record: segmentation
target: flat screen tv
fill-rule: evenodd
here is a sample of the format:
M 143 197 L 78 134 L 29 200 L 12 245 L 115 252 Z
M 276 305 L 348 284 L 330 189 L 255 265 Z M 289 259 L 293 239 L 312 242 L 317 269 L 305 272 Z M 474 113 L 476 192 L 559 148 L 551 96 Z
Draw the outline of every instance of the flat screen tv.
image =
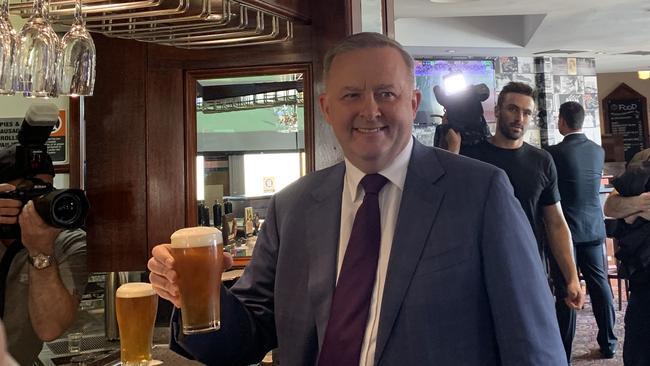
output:
M 443 108 L 437 101 L 433 92 L 433 87 L 436 85 L 443 87 L 443 78 L 448 75 L 454 73 L 462 73 L 468 85 L 483 83 L 487 85 L 490 90 L 490 97 L 482 103 L 485 118 L 487 122 L 495 122 L 494 108 L 496 103 L 495 94 L 495 67 L 493 59 L 415 59 L 415 71 L 417 88 L 422 92 L 422 98 L 415 121 L 417 125 L 424 125 L 439 124 L 442 119 L 430 116 L 432 115 L 442 115 L 444 112 Z

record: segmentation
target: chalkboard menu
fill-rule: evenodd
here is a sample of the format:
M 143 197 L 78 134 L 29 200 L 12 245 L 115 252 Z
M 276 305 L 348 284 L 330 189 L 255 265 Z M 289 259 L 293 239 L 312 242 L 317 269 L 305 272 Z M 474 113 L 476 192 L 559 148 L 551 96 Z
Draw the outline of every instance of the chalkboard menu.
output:
M 613 99 L 607 100 L 606 116 L 610 125 L 611 133 L 615 135 L 619 135 L 623 137 L 625 160 L 629 161 L 633 155 L 645 148 L 645 138 L 643 112 L 644 114 L 644 104 L 641 98 L 635 98 L 631 99 Z

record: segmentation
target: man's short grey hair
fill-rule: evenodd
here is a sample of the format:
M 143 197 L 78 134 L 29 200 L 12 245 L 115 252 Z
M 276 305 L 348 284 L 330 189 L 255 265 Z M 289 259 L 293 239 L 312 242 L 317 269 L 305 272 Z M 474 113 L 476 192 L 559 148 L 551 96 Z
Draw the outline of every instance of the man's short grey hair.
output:
M 376 48 L 391 47 L 399 52 L 408 68 L 413 84 L 415 87 L 414 65 L 414 61 L 410 54 L 405 50 L 401 44 L 396 41 L 389 38 L 383 34 L 371 32 L 362 32 L 347 37 L 327 52 L 324 58 L 323 81 L 325 84 L 333 61 L 336 56 L 349 52 L 371 48 Z

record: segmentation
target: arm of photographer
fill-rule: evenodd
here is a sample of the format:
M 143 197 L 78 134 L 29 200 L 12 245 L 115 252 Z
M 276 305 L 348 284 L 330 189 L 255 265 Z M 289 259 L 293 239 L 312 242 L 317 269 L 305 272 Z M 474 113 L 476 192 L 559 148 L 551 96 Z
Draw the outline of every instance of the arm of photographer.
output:
M 42 269 L 37 269 L 29 264 L 29 282 L 28 305 L 29 317 L 35 332 L 41 340 L 48 341 L 55 339 L 63 333 L 73 322 L 79 302 L 79 298 L 76 292 L 81 291 L 86 282 L 85 255 L 85 234 L 80 230 L 70 232 L 55 248 L 55 241 L 61 230 L 51 227 L 44 223 L 34 208 L 31 201 L 23 207 L 22 202 L 14 199 L 0 199 L 0 224 L 9 225 L 19 224 L 21 228 L 21 240 L 30 257 L 41 254 L 55 258 L 50 266 Z M 0 184 L 0 192 L 7 192 L 16 189 L 12 184 Z
M 70 273 L 72 269 L 80 269 L 85 261 L 85 246 L 76 251 L 76 259 L 71 255 L 65 258 L 66 264 L 58 260 L 62 255 L 55 250 L 55 241 L 62 230 L 47 225 L 38 214 L 31 201 L 24 206 L 19 218 L 22 242 L 31 257 L 40 253 L 57 258 L 48 268 L 40 269 L 30 266 L 29 275 L 29 313 L 32 325 L 37 335 L 44 341 L 51 341 L 60 336 L 74 321 L 81 295 L 79 292 L 83 289 L 73 285 L 71 278 L 78 278 L 78 274 Z M 65 282 L 62 277 L 69 278 Z M 71 292 L 70 287 L 76 288 Z

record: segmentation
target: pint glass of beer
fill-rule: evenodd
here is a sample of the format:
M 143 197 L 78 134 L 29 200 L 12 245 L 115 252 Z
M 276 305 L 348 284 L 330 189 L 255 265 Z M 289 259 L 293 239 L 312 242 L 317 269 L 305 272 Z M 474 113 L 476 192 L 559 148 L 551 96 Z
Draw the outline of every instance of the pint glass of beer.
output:
M 151 358 L 153 331 L 157 309 L 157 297 L 150 283 L 133 282 L 124 284 L 117 289 L 116 296 L 116 312 L 119 330 L 122 365 L 129 366 L 143 366 L 148 364 Z
M 171 237 L 171 252 L 174 259 L 174 265 L 178 278 L 178 284 L 181 301 L 181 320 L 183 332 L 187 334 L 203 333 L 219 329 L 220 323 L 220 291 L 223 253 L 222 234 L 218 229 L 210 227 L 195 227 L 178 230 Z

